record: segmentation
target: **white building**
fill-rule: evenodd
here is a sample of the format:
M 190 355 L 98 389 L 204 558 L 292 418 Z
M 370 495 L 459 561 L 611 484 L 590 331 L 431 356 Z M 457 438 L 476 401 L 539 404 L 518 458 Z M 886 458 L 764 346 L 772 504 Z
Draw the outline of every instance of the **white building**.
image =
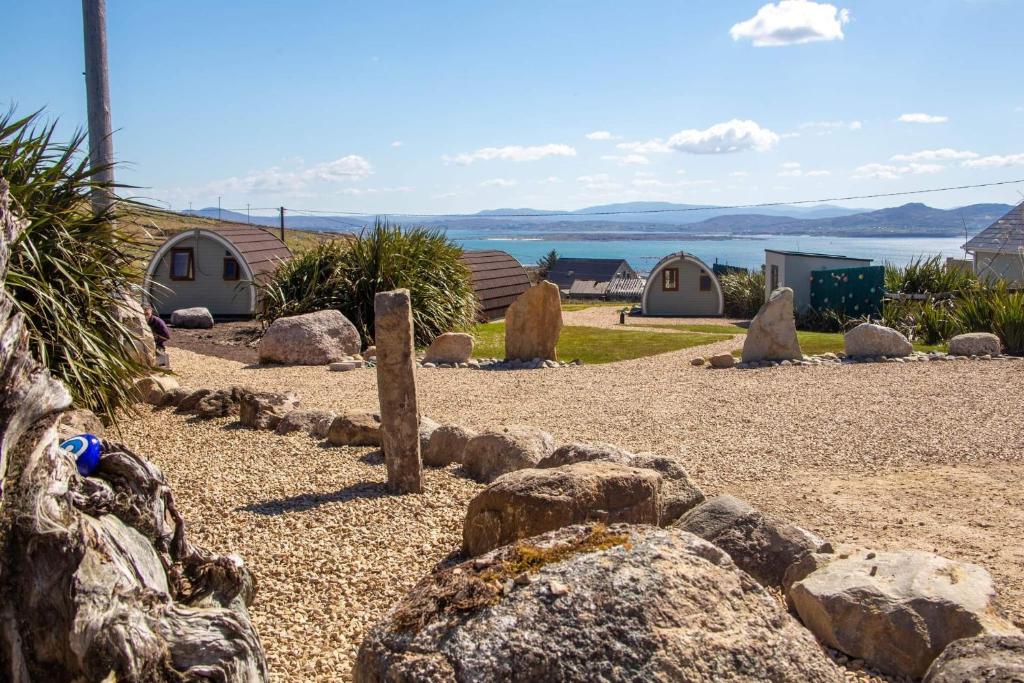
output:
M 722 316 L 724 307 L 724 298 L 720 283 L 711 268 L 694 255 L 684 252 L 678 252 L 665 257 L 652 270 L 646 282 L 641 299 L 643 315 L 660 316 Z
M 1024 285 L 1024 203 L 1021 203 L 1001 218 L 966 243 L 963 248 L 973 256 L 975 273 L 982 279 L 1001 279 L 1012 285 Z
M 811 307 L 811 275 L 814 271 L 871 266 L 871 260 L 835 255 L 773 250 L 765 249 L 765 278 L 766 298 L 778 287 L 790 287 L 794 293 L 794 308 L 798 311 Z

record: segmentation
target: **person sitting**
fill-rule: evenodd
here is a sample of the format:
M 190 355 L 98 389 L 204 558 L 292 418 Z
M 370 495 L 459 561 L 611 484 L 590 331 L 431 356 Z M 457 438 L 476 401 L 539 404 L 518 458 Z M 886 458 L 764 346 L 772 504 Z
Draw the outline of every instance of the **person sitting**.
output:
M 154 337 L 156 349 L 161 352 L 165 352 L 165 342 L 170 339 L 170 332 L 168 326 L 159 316 L 155 315 L 152 306 L 147 305 L 143 308 L 145 317 Z

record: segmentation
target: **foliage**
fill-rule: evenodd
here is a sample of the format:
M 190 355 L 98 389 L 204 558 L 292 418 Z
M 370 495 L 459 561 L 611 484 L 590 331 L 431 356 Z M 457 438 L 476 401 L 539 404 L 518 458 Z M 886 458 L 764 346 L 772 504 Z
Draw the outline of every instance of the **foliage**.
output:
M 761 271 L 738 271 L 724 274 L 719 279 L 723 291 L 724 301 L 724 315 L 731 317 L 748 319 L 754 317 L 765 301 L 765 274 Z
M 731 334 L 674 333 L 641 330 L 636 328 L 624 329 L 620 326 L 613 328 L 600 328 L 580 326 L 564 326 L 556 348 L 560 360 L 579 359 L 588 364 L 598 364 L 627 360 L 675 351 L 729 339 Z M 475 339 L 474 356 L 479 358 L 504 357 L 505 322 L 499 321 L 477 325 L 472 331 Z
M 38 113 L 16 119 L 11 111 L 0 118 L 0 176 L 10 182 L 11 194 L 29 226 L 12 245 L 11 263 L 5 286 L 19 310 L 25 314 L 32 355 L 69 389 L 75 403 L 114 419 L 116 410 L 133 405 L 133 381 L 150 370 L 132 358 L 126 346 L 132 334 L 121 320 L 132 283 L 138 282 L 141 276 L 132 255 L 139 245 L 116 226 L 113 209 L 94 216 L 88 197 L 93 189 L 113 192 L 114 188 L 92 179 L 95 171 L 82 151 L 84 134 L 77 131 L 67 143 L 54 141 L 56 123 L 40 124 Z
M 441 333 L 466 328 L 472 324 L 476 311 L 476 301 L 469 272 L 461 260 L 462 250 L 439 231 L 422 228 L 404 229 L 378 220 L 372 229 L 346 244 L 340 241 L 321 244 L 278 268 L 267 283 L 259 286 L 263 294 L 264 305 L 259 317 L 265 324 L 279 317 L 331 308 L 338 309 L 355 325 L 366 343 L 372 343 L 374 331 L 374 298 L 376 293 L 401 288 L 410 289 L 417 345 L 426 345 Z
M 977 279 L 973 272 L 954 266 L 948 266 L 942 262 L 937 254 L 929 258 L 919 257 L 904 266 L 898 266 L 887 263 L 885 267 L 885 288 L 888 294 L 938 294 L 953 293 L 969 289 L 977 284 Z
M 549 272 L 555 265 L 559 257 L 559 256 L 556 250 L 553 249 L 537 261 L 537 273 L 539 278 L 542 279 L 546 278 Z
M 991 331 L 999 336 L 1003 345 L 1004 352 L 1016 355 L 1024 355 L 1024 291 L 1010 292 L 1004 287 L 998 287 L 990 290 L 992 316 L 991 323 Z
M 800 330 L 831 333 L 838 332 L 845 332 L 864 322 L 870 322 L 870 318 L 866 316 L 850 317 L 841 312 L 831 308 L 817 309 L 812 306 L 795 313 L 795 319 L 796 327 Z

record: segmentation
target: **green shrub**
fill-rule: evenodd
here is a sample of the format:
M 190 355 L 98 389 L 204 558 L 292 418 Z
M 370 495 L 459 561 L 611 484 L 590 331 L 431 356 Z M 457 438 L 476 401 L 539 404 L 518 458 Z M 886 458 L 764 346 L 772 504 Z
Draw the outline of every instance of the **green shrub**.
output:
M 765 277 L 762 271 L 738 271 L 723 274 L 719 279 L 723 291 L 724 303 L 724 314 L 729 317 L 740 318 L 752 318 L 758 311 L 765 301 Z
M 994 290 L 992 294 L 992 306 L 993 314 L 991 326 L 992 332 L 998 335 L 1002 342 L 1004 352 L 1016 355 L 1024 355 L 1024 292 L 1010 292 L 1004 286 Z
M 956 315 L 955 304 L 953 300 L 936 301 L 932 300 L 923 301 L 918 311 L 917 323 L 914 338 L 928 344 L 938 344 L 948 340 L 962 331 L 960 321 Z
M 329 308 L 339 309 L 358 329 L 365 343 L 372 343 L 374 332 L 374 296 L 379 292 L 402 288 L 410 289 L 417 345 L 427 345 L 440 333 L 467 328 L 474 322 L 477 304 L 469 272 L 461 260 L 462 250 L 439 231 L 420 228 L 403 229 L 399 226 L 378 221 L 373 228 L 349 243 L 336 242 L 322 245 L 279 267 L 267 283 L 261 286 L 264 304 L 260 317 L 266 323 L 279 317 Z
M 885 288 L 888 293 L 919 294 L 934 294 L 958 292 L 977 285 L 977 279 L 974 274 L 961 268 L 948 266 L 941 261 L 939 256 L 933 256 L 928 258 L 920 257 L 904 266 L 898 266 L 887 263 L 885 267 Z
M 19 310 L 24 313 L 33 356 L 67 387 L 75 403 L 113 419 L 117 410 L 133 405 L 133 381 L 150 370 L 134 360 L 125 349 L 131 333 L 121 321 L 125 295 L 135 289 L 142 276 L 136 265 L 137 241 L 117 228 L 112 210 L 94 216 L 88 194 L 94 189 L 114 190 L 92 179 L 94 170 L 81 150 L 85 135 L 78 131 L 67 144 L 53 141 L 55 124 L 37 125 L 38 113 L 17 120 L 11 111 L 0 118 L 0 176 L 9 181 L 11 194 L 29 226 L 11 246 L 11 261 L 5 287 Z

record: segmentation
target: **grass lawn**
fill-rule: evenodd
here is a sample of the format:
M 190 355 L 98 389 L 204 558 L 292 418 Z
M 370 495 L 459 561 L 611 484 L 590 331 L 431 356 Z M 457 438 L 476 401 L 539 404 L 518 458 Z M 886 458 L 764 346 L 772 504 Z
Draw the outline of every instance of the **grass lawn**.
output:
M 638 326 L 666 329 L 678 330 L 676 331 L 720 334 L 746 334 L 746 328 L 726 323 L 720 324 L 713 324 L 653 324 L 633 325 Z
M 563 360 L 579 359 L 588 364 L 598 364 L 626 360 L 675 351 L 728 339 L 730 335 L 724 334 L 682 333 L 674 334 L 576 326 L 567 326 L 562 328 L 557 350 L 559 358 Z M 472 331 L 475 339 L 474 356 L 481 358 L 504 358 L 504 322 L 499 321 L 476 326 Z
M 807 355 L 816 355 L 830 352 L 839 353 L 844 351 L 844 337 L 842 333 L 833 333 L 798 331 L 797 336 L 802 352 Z M 931 345 L 920 343 L 913 343 L 914 350 L 925 352 L 936 350 L 945 350 L 945 344 Z M 739 356 L 741 352 L 735 350 L 734 355 Z
M 585 302 L 562 302 L 561 307 L 562 311 L 578 311 L 596 307 L 609 307 L 622 308 L 634 305 L 633 303 L 627 302 L 599 301 L 589 301 Z

